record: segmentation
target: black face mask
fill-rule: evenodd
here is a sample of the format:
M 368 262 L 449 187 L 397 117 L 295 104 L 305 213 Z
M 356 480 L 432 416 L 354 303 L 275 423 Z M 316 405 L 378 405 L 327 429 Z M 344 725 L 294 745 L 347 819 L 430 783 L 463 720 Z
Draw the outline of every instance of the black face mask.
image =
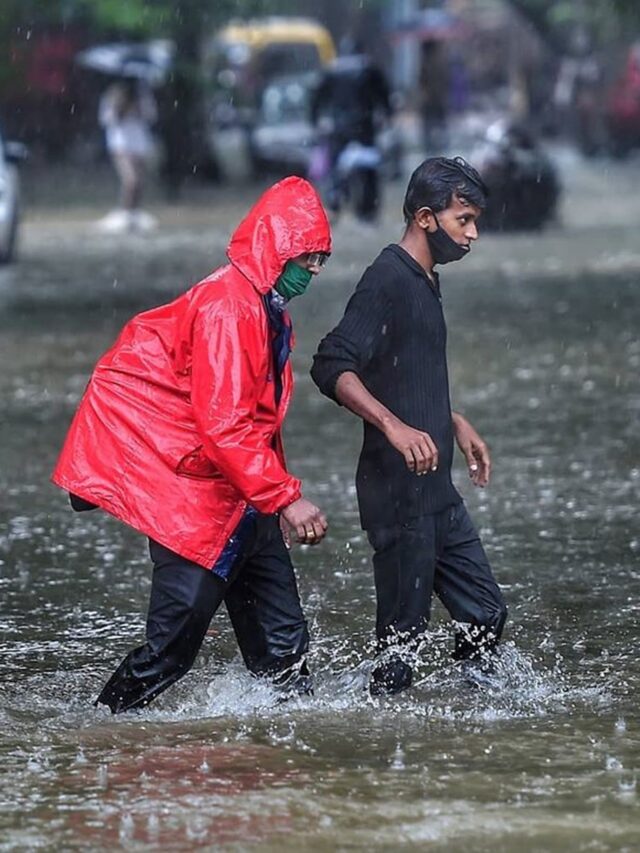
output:
M 433 213 L 437 226 L 436 231 L 431 233 L 426 231 L 426 237 L 434 264 L 444 264 L 462 259 L 469 251 L 469 247 L 458 244 L 449 235 L 440 225 L 437 216 Z

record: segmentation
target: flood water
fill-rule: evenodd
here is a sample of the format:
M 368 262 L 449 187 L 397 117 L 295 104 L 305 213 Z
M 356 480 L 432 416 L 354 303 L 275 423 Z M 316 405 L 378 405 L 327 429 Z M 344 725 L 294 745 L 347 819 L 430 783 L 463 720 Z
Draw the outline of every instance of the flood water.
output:
M 574 217 L 542 237 L 488 237 L 474 249 L 473 258 L 443 272 L 454 405 L 468 416 L 491 446 L 495 472 L 489 489 L 475 494 L 459 461 L 456 475 L 511 608 L 501 663 L 503 688 L 478 690 L 464 685 L 450 662 L 451 630 L 438 604 L 413 689 L 394 699 L 371 699 L 365 690 L 371 666 L 374 600 L 369 547 L 358 524 L 353 478 L 361 433 L 357 421 L 318 395 L 306 371 L 318 340 L 337 320 L 360 271 L 381 246 L 399 236 L 393 208 L 378 229 L 362 232 L 351 222 L 337 227 L 335 254 L 322 277 L 293 309 L 298 341 L 294 362 L 298 385 L 285 436 L 290 466 L 330 518 L 331 532 L 321 547 L 295 549 L 301 592 L 311 626 L 315 697 L 277 706 L 273 693 L 244 672 L 226 615 L 218 614 L 193 671 L 143 713 L 115 718 L 91 705 L 102 684 L 128 649 L 142 641 L 150 572 L 144 539 L 101 513 L 75 515 L 47 478 L 92 365 L 131 313 L 167 300 L 221 261 L 229 230 L 251 198 L 247 192 L 215 218 L 167 219 L 154 236 L 119 238 L 99 236 L 77 215 L 46 211 L 26 230 L 22 263 L 0 273 L 0 799 L 0 849 L 283 850 L 385 849 L 526 851 L 637 850 L 640 843 L 639 623 L 640 619 L 640 388 L 637 221 L 604 227 Z

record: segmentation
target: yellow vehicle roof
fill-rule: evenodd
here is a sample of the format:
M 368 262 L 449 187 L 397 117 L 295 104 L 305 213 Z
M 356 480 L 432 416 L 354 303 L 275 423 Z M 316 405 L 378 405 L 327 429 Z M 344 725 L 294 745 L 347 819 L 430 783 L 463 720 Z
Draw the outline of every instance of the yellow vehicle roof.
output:
M 233 22 L 221 29 L 217 35 L 221 41 L 240 43 L 259 50 L 273 43 L 299 43 L 304 42 L 316 44 L 321 61 L 326 64 L 335 58 L 336 52 L 332 37 L 325 27 L 312 19 L 296 18 L 273 17 L 253 20 Z

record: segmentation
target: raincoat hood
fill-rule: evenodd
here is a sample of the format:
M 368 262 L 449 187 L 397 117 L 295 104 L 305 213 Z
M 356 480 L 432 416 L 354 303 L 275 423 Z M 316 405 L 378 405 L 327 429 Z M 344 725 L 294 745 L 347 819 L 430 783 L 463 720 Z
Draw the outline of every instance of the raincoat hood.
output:
M 331 251 L 330 225 L 318 194 L 309 182 L 299 177 L 288 177 L 274 185 L 264 193 L 237 228 L 230 241 L 227 254 L 231 262 L 253 285 L 260 293 L 266 293 L 274 284 L 287 261 L 304 253 Z

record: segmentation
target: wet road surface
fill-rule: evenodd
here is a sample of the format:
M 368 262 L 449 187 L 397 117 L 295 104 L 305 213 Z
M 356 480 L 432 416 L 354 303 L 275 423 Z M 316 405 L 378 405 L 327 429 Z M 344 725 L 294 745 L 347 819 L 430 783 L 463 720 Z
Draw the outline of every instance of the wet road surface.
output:
M 223 260 L 228 234 L 252 200 L 253 190 L 211 192 L 174 208 L 159 207 L 160 228 L 151 236 L 105 237 L 93 227 L 101 211 L 78 203 L 58 211 L 50 202 L 34 207 L 26 223 L 21 264 L 0 272 L 0 656 L 0 849 L 343 849 L 490 850 L 497 851 L 636 850 L 640 837 L 639 631 L 640 611 L 640 437 L 640 326 L 638 204 L 623 192 L 638 166 L 617 167 L 603 178 L 569 162 L 562 226 L 537 236 L 483 237 L 468 260 L 443 272 L 454 405 L 468 416 L 492 447 L 495 475 L 489 489 L 475 494 L 458 459 L 457 477 L 510 606 L 499 689 L 473 690 L 462 683 L 450 660 L 451 634 L 443 609 L 437 605 L 414 689 L 394 699 L 370 699 L 365 689 L 371 665 L 374 605 L 369 546 L 358 524 L 353 479 L 361 432 L 357 421 L 318 395 L 307 372 L 318 339 L 336 322 L 361 270 L 383 245 L 398 238 L 398 190 L 390 190 L 382 224 L 366 230 L 347 220 L 336 225 L 334 255 L 324 274 L 293 308 L 298 344 L 294 359 L 298 385 L 286 433 L 289 464 L 330 518 L 331 533 L 319 549 L 295 549 L 302 596 L 310 620 L 316 697 L 279 707 L 272 692 L 246 675 L 225 616 L 218 614 L 193 671 L 142 714 L 114 719 L 90 703 L 125 651 L 142 640 L 150 570 L 144 539 L 102 514 L 75 516 L 47 478 L 91 367 L 132 313 L 170 299 Z

